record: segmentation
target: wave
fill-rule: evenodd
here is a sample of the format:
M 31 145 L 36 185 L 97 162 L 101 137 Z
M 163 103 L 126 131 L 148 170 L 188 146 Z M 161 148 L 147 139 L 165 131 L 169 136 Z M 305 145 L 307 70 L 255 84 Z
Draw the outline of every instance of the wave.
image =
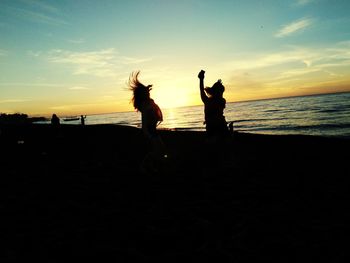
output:
M 322 130 L 343 129 L 350 129 L 350 123 L 347 123 L 343 124 L 327 124 L 307 125 L 288 125 L 268 126 L 256 126 L 248 127 L 246 126 L 234 127 L 241 130 L 246 129 L 244 130 L 264 131 L 262 130 L 271 131 L 290 131 L 311 130 Z
M 350 109 L 350 107 L 344 106 L 340 107 L 331 109 L 321 109 L 317 112 L 322 113 L 338 113 L 346 111 L 349 109 Z
M 245 119 L 240 119 L 232 121 L 235 123 L 248 122 L 259 122 L 272 121 L 287 120 L 291 120 L 291 118 L 289 117 L 279 117 L 275 118 L 261 118 Z M 294 118 L 292 119 L 296 119 L 298 118 Z
M 315 129 L 319 130 L 330 129 L 345 129 L 350 128 L 350 123 L 346 123 L 342 124 L 327 124 L 309 125 L 302 125 L 296 126 L 292 129 Z

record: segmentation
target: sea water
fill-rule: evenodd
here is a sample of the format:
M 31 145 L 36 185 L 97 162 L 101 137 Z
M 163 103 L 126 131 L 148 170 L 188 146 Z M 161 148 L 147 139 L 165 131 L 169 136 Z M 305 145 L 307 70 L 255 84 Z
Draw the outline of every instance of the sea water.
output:
M 253 101 L 227 103 L 224 113 L 227 122 L 233 121 L 234 130 L 240 132 L 266 134 L 274 134 L 279 135 L 283 134 L 314 135 L 342 137 L 350 138 L 350 93 L 338 93 L 336 94 L 331 94 L 295 97 L 272 99 Z M 162 109 L 164 120 L 159 128 L 175 130 L 186 130 L 205 131 L 204 118 L 204 109 L 203 105 L 195 106 L 166 109 Z M 132 111 L 95 115 L 88 115 L 85 121 L 86 125 L 93 124 L 115 124 L 132 126 L 137 127 L 141 127 L 141 116 L 139 112 Z M 80 121 L 68 123 L 75 124 L 80 124 Z

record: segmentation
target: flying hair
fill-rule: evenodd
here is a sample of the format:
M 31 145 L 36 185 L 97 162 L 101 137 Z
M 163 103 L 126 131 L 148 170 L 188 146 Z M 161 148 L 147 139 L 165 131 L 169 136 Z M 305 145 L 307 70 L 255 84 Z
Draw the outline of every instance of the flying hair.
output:
M 146 86 L 139 81 L 138 79 L 140 72 L 141 71 L 135 71 L 130 74 L 129 78 L 128 85 L 133 93 L 133 96 L 131 100 L 135 109 L 138 110 L 140 109 L 140 105 L 146 101 L 150 100 L 150 92 L 152 85 L 148 85 Z

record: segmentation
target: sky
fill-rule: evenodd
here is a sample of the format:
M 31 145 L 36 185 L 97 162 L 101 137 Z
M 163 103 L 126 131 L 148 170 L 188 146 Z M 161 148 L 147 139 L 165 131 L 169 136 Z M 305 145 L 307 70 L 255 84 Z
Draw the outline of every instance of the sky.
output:
M 146 84 L 153 84 L 152 97 L 161 108 L 195 105 L 200 105 L 198 73 L 201 69 L 206 71 L 205 85 L 210 86 L 220 78 L 224 82 L 226 102 L 231 102 L 291 96 L 350 91 L 350 1 L 346 0 L 148 0 L 75 0 L 46 1 L 42 0 L 0 0 L 0 113 L 22 113 L 49 116 L 54 113 L 64 115 L 94 114 L 135 110 L 130 101 L 132 95 L 126 83 L 132 71 L 140 71 L 140 81 Z

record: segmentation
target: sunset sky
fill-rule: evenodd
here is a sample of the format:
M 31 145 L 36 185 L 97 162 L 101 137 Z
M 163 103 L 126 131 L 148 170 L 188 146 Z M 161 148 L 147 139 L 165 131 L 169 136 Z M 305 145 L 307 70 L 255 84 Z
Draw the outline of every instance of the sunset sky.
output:
M 103 113 L 123 111 L 132 111 L 131 94 L 126 85 L 130 72 L 140 70 L 140 80 L 146 84 L 153 84 L 151 95 L 162 108 L 201 104 L 199 93 L 197 73 L 202 69 L 206 70 L 205 86 L 211 86 L 217 79 L 221 79 L 226 88 L 224 96 L 228 102 L 276 97 L 345 91 L 350 91 L 350 1 L 346 0 L 154 0 L 56 0 L 52 1 L 22 0 L 0 0 L 0 113 L 20 112 L 32 115 L 50 115 L 54 113 L 65 115 Z

